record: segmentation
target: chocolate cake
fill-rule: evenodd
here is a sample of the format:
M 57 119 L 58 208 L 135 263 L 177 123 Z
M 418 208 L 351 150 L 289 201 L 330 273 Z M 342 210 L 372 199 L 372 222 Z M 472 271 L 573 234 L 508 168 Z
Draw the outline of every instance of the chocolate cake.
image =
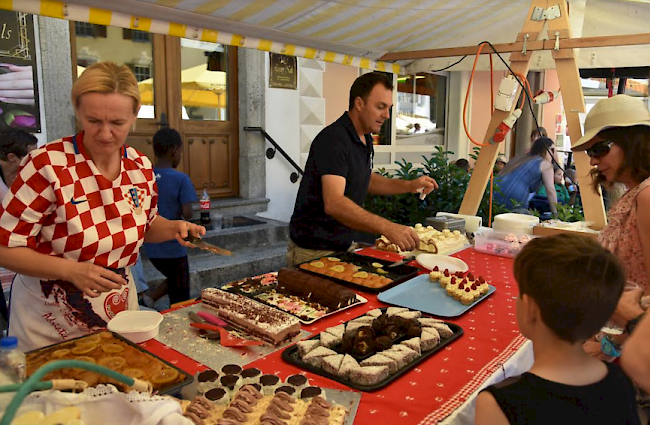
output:
M 281 268 L 278 274 L 278 285 L 276 290 L 279 292 L 297 296 L 303 299 L 317 303 L 327 308 L 331 311 L 350 305 L 356 301 L 356 292 L 335 283 L 328 279 L 312 275 L 298 270 L 286 268 Z
M 276 345 L 299 334 L 301 329 L 300 323 L 297 318 L 266 305 L 241 295 L 229 293 L 215 288 L 207 288 L 202 291 L 201 299 L 204 305 L 211 307 L 217 310 L 218 315 L 232 326 L 244 332 Z

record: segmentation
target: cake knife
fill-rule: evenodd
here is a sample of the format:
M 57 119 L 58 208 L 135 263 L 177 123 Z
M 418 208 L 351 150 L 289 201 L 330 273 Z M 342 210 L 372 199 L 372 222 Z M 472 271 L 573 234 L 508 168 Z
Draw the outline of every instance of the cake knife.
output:
M 210 330 L 200 330 L 200 336 L 209 339 L 220 339 L 220 335 L 219 332 Z M 208 323 L 207 321 L 202 318 L 194 312 L 190 311 L 188 314 L 189 318 L 195 323 Z
M 227 250 L 208 243 L 202 240 L 201 238 L 190 235 L 183 239 L 190 243 L 195 247 L 204 250 L 206 250 L 213 253 L 222 255 L 231 256 L 232 252 Z
M 408 255 L 401 260 L 393 263 L 385 267 L 388 268 L 392 268 L 406 264 L 413 260 L 415 257 L 415 255 Z

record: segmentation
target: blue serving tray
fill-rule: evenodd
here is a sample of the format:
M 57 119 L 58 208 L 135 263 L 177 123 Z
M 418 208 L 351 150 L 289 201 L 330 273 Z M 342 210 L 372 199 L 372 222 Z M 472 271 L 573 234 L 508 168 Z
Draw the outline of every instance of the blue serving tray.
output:
M 422 311 L 423 312 L 442 317 L 456 317 L 461 315 L 482 301 L 495 292 L 496 288 L 490 284 L 487 294 L 480 298 L 470 305 L 465 305 L 453 298 L 447 295 L 445 289 L 441 287 L 438 281 L 431 281 L 428 275 L 424 274 L 418 276 L 379 294 L 378 299 L 383 302 L 394 305 Z

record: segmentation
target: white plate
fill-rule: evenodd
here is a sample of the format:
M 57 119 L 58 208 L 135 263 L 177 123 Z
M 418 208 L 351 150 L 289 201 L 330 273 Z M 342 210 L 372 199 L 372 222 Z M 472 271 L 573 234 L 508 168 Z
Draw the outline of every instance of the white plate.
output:
M 416 261 L 425 268 L 431 270 L 437 265 L 441 272 L 448 268 L 450 273 L 454 273 L 458 271 L 463 272 L 467 271 L 469 268 L 466 263 L 458 258 L 435 254 L 421 254 L 416 257 Z

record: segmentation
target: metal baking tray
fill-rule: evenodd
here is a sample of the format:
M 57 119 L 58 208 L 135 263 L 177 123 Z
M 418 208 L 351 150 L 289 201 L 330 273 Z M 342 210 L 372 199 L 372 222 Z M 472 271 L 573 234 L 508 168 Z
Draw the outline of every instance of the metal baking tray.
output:
M 431 350 L 423 351 L 421 355 L 395 372 L 383 380 L 374 385 L 368 386 L 357 384 L 349 380 L 329 373 L 318 367 L 302 361 L 296 345 L 295 344 L 289 347 L 282 352 L 282 359 L 287 362 L 314 373 L 343 384 L 353 389 L 369 392 L 378 390 L 386 386 L 406 373 L 411 369 L 427 359 L 463 335 L 463 329 L 459 326 L 453 323 L 443 322 L 453 331 L 453 335 L 447 338 L 441 340 L 439 344 Z M 409 339 L 406 335 L 403 335 L 395 340 L 394 344 L 397 344 L 404 340 Z M 352 356 L 360 360 L 367 358 L 377 353 L 373 352 L 362 357 Z M 340 345 L 330 348 L 340 354 L 346 354 L 340 350 Z M 308 339 L 320 339 L 320 333 Z M 380 308 L 384 313 L 387 308 Z
M 138 350 L 144 355 L 152 358 L 175 370 L 184 377 L 181 381 L 167 387 L 163 386 L 157 392 L 158 394 L 165 395 L 174 395 L 180 392 L 180 389 L 184 386 L 193 383 L 194 377 L 171 363 L 144 349 L 136 344 L 116 333 L 105 330 L 75 338 L 27 352 L 26 356 L 37 354 L 55 349 L 58 347 L 64 348 L 79 340 L 98 334 L 106 332 L 111 333 L 113 337 Z
M 389 269 L 383 268 L 390 273 L 381 276 L 392 279 L 392 282 L 378 288 L 371 288 L 324 274 L 313 271 L 300 268 L 301 264 L 309 263 L 319 259 L 314 259 L 296 265 L 295 267 L 302 271 L 306 272 L 335 281 L 342 284 L 365 292 L 378 293 L 384 291 L 410 279 L 416 276 L 420 270 L 416 267 L 403 264 Z M 385 260 L 349 252 L 339 252 L 326 257 L 335 257 L 339 259 L 343 262 L 350 263 L 360 267 L 359 271 L 365 271 L 369 273 L 376 273 L 376 268 L 372 266 L 372 263 L 378 263 L 387 266 L 393 264 L 393 261 Z

